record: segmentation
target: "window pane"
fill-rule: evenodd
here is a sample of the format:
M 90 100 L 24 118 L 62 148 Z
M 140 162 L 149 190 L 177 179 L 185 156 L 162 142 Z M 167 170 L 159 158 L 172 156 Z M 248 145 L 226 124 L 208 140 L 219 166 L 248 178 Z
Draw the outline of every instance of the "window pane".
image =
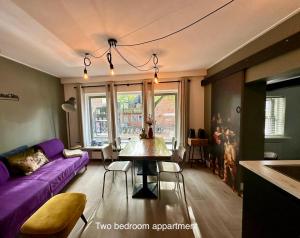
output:
M 126 141 L 130 138 L 138 138 L 140 133 L 143 126 L 143 119 L 142 96 L 142 92 L 117 92 L 117 116 L 118 134 L 121 138 L 121 139 Z
M 272 136 L 280 136 L 284 135 L 285 119 L 285 108 L 286 104 L 285 99 L 284 97 L 267 97 L 265 107 L 265 135 Z
M 95 97 L 89 97 L 90 109 L 90 129 L 91 141 L 90 143 L 92 146 L 101 145 L 105 143 L 108 143 L 108 131 L 107 110 L 107 106 L 106 97 L 104 96 L 97 96 Z
M 177 94 L 175 93 L 164 93 L 166 94 L 160 93 L 156 93 L 154 97 L 155 123 L 155 135 L 158 136 L 163 137 L 165 141 L 170 143 L 172 141 L 172 137 L 176 137 L 176 129 L 177 101 Z

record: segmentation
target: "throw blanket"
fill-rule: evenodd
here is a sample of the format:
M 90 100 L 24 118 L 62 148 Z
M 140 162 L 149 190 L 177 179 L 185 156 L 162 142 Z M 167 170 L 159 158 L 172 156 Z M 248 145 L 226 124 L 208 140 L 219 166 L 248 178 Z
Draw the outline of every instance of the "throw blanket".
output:
M 83 153 L 83 151 L 79 149 L 72 150 L 64 149 L 63 152 L 64 157 L 66 158 L 81 157 Z

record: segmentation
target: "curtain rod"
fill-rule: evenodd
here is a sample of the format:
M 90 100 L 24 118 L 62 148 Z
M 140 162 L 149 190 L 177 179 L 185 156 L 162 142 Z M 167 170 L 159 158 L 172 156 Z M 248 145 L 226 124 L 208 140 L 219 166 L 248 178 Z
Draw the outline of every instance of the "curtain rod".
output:
M 98 87 L 106 87 L 106 85 L 90 85 L 88 86 L 81 86 L 81 88 L 85 88 Z M 74 86 L 74 89 L 78 88 L 76 87 L 78 86 Z
M 168 83 L 175 83 L 180 82 L 180 80 L 177 80 L 173 81 L 163 81 L 159 82 L 159 84 Z M 148 82 L 148 84 L 151 84 L 153 82 Z M 190 82 L 190 79 L 186 80 L 189 82 Z
M 118 84 L 113 85 L 115 86 L 125 86 L 136 85 L 140 85 L 144 84 L 141 82 L 139 83 L 128 83 Z
M 115 86 L 124 86 L 137 85 L 141 85 L 144 83 L 140 82 L 142 83 L 127 83 L 119 84 L 115 84 Z M 105 87 L 108 85 L 103 85 L 103 84 L 101 85 L 94 85 L 84 86 L 80 86 L 83 88 L 98 87 Z M 173 83 L 180 82 L 180 80 L 175 80 L 177 81 L 162 81 L 158 83 L 160 84 L 169 83 Z M 150 84 L 153 82 L 148 82 L 148 84 Z M 74 89 L 78 87 L 76 86 L 74 86 Z M 190 82 L 190 79 L 187 81 Z

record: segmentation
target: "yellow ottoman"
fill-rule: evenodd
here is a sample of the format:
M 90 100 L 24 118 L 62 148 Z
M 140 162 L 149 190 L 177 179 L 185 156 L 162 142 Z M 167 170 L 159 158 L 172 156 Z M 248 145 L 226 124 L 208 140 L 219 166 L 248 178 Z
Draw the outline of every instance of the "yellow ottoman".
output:
M 29 237 L 33 238 L 38 237 L 45 237 L 49 238 L 51 237 L 60 238 L 67 237 L 72 230 L 80 216 L 86 225 L 87 222 L 83 214 L 86 202 L 86 195 L 81 193 L 62 193 L 53 197 L 49 200 L 41 207 L 22 225 L 21 229 L 21 233 L 22 237 Z

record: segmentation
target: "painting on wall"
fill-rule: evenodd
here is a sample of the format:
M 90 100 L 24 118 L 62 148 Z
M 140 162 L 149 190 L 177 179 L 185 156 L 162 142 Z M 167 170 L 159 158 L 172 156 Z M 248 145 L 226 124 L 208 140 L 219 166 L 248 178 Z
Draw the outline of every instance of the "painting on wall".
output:
M 244 82 L 244 76 L 243 72 L 241 72 L 217 81 L 212 84 L 212 105 L 211 132 L 213 144 L 213 155 L 212 166 L 214 173 L 218 174 L 223 181 L 227 183 L 233 190 L 237 190 L 239 182 L 238 179 L 238 171 L 237 171 L 240 153 L 240 119 L 242 91 L 242 87 Z

